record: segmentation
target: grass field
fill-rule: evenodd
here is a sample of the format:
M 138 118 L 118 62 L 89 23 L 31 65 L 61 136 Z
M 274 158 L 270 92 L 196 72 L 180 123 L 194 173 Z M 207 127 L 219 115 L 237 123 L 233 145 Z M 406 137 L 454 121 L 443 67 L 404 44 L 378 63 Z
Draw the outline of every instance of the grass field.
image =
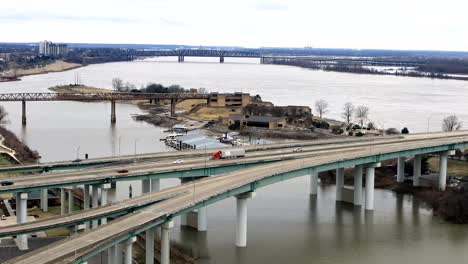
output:
M 448 169 L 447 174 L 450 176 L 461 176 L 468 177 L 468 162 L 463 160 L 459 160 L 449 159 L 448 162 Z M 433 172 L 439 172 L 439 157 L 432 157 L 428 160 L 429 166 L 429 170 Z

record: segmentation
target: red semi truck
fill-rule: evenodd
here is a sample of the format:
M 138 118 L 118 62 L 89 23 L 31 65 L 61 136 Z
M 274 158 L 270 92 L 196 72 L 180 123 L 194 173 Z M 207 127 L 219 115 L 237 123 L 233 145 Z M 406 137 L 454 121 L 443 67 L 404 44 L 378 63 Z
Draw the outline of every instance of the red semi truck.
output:
M 245 155 L 245 150 L 243 149 L 230 149 L 228 150 L 222 150 L 214 152 L 211 157 L 212 160 L 220 159 L 233 158 L 244 157 Z

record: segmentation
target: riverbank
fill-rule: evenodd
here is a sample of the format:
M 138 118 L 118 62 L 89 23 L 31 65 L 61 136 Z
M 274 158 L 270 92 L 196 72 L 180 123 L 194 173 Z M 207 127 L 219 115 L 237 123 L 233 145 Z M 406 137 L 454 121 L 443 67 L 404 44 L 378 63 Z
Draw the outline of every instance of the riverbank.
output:
M 58 60 L 54 62 L 46 65 L 42 67 L 40 66 L 28 69 L 14 69 L 15 73 L 16 71 L 16 76 L 26 76 L 31 75 L 44 74 L 52 72 L 61 72 L 70 70 L 78 68 L 84 66 L 81 64 L 75 63 L 71 63 L 60 60 Z
M 9 154 L 15 157 L 8 158 L 7 154 L 3 156 L 4 163 L 7 163 L 7 165 L 11 165 L 20 163 L 23 164 L 27 164 L 36 163 L 40 158 L 39 152 L 31 150 L 28 146 L 18 139 L 16 135 L 7 129 L 0 126 L 0 134 L 3 139 L 2 145 L 8 150 L 13 151 L 13 152 Z

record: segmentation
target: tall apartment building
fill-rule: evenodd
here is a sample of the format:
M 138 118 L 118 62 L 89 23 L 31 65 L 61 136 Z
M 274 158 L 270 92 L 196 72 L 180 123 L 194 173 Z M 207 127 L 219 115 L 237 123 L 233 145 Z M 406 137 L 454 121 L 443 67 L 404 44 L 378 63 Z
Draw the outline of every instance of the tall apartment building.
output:
M 67 54 L 68 50 L 67 45 L 65 44 L 59 44 L 55 43 L 46 40 L 44 41 L 39 42 L 39 54 L 54 57 L 62 57 Z

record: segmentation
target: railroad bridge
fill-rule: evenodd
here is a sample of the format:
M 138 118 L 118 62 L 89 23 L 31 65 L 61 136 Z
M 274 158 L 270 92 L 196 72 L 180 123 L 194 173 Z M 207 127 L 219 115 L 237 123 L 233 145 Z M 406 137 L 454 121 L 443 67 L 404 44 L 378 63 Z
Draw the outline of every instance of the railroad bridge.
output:
M 105 101 L 111 101 L 111 123 L 116 123 L 116 109 L 115 102 L 118 101 L 143 100 L 149 100 L 150 102 L 164 100 L 171 100 L 170 109 L 170 113 L 173 117 L 175 113 L 175 106 L 178 101 L 189 99 L 209 99 L 210 94 L 192 93 L 129 93 L 113 92 L 111 93 L 4 93 L 0 94 L 0 101 L 6 102 L 13 101 L 18 101 L 22 102 L 22 124 L 26 125 L 27 120 L 26 113 L 26 102 L 29 101 Z
M 145 57 L 149 56 L 166 57 L 178 57 L 178 62 L 184 62 L 186 57 L 220 57 L 220 63 L 224 63 L 225 57 L 250 58 L 261 58 L 262 55 L 258 52 L 247 50 L 228 50 L 206 49 L 174 49 L 172 50 L 140 50 L 131 52 L 130 55 L 133 57 Z

